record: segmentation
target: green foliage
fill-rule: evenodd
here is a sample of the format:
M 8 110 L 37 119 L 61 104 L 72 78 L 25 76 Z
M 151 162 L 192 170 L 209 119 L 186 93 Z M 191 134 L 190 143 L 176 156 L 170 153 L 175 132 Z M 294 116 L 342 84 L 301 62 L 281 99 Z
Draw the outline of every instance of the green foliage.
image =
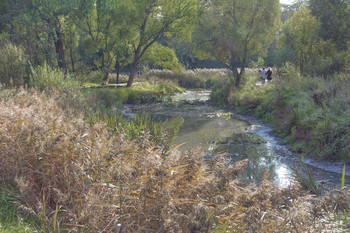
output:
M 317 195 L 321 195 L 321 190 L 314 178 L 303 156 L 301 156 L 298 160 L 298 161 L 294 163 L 292 167 L 289 168 L 292 170 L 294 179 L 300 183 L 305 189 L 309 190 L 313 193 Z
M 126 119 L 123 115 L 115 115 L 109 117 L 105 115 L 96 114 L 94 115 L 86 116 L 86 121 L 91 125 L 95 124 L 102 121 L 106 122 L 106 125 L 112 129 L 115 134 L 122 133 L 128 136 L 132 140 L 142 140 L 145 135 L 150 134 L 150 139 L 159 145 L 162 149 L 162 153 L 165 154 L 172 148 L 172 142 L 176 139 L 178 131 L 183 124 L 185 120 L 181 117 L 177 117 L 160 122 L 156 122 L 152 121 L 149 117 L 145 116 L 137 116 L 133 118 Z
M 105 113 L 110 115 L 114 113 L 118 109 L 122 106 L 123 103 L 132 104 L 143 104 L 148 103 L 161 102 L 165 96 L 185 91 L 174 82 L 164 80 L 156 81 L 150 79 L 149 81 L 140 83 L 129 88 L 125 87 L 111 88 L 90 88 L 83 91 L 86 97 L 95 111 Z M 88 85 L 93 86 L 92 83 Z
M 199 24 L 194 33 L 194 37 L 196 41 L 197 46 L 220 61 L 233 71 L 234 76 L 236 80 L 236 86 L 238 86 L 243 73 L 249 58 L 263 53 L 264 48 L 271 42 L 278 28 L 280 20 L 280 3 L 276 0 L 249 0 L 227 1 L 218 0 L 216 1 L 203 1 L 202 9 L 203 13 Z
M 175 72 L 167 70 L 156 70 L 154 69 L 149 71 L 145 75 L 146 79 L 151 79 L 155 77 L 161 80 L 166 80 L 176 82 L 182 87 L 187 88 L 202 88 L 211 89 L 216 83 L 220 82 L 229 78 L 229 70 L 223 69 L 204 69 L 186 70 L 182 72 Z
M 0 233 L 12 233 L 37 232 L 41 232 L 39 227 L 38 220 L 30 216 L 26 215 L 24 211 L 16 206 L 19 202 L 18 194 L 13 191 L 9 189 L 2 188 L 0 192 Z
M 295 60 L 293 60 L 294 64 L 299 66 L 301 72 L 305 72 L 305 67 L 313 61 L 313 58 L 317 56 L 320 52 L 318 49 L 320 47 L 319 40 L 317 36 L 319 28 L 319 22 L 315 17 L 311 15 L 311 11 L 305 7 L 294 13 L 292 17 L 287 21 L 283 27 L 282 32 L 278 39 L 278 47 L 283 49 L 288 48 L 295 53 L 295 57 L 290 57 Z
M 168 36 L 173 35 L 182 38 L 190 37 L 193 25 L 196 18 L 198 0 L 185 0 L 163 1 L 145 1 L 141 0 L 133 1 L 128 0 L 129 7 L 133 10 L 129 16 L 132 20 L 131 28 L 129 25 L 129 29 L 136 33 L 132 41 L 132 54 L 131 71 L 128 86 L 132 85 L 133 80 L 137 67 L 146 53 L 159 39 L 163 35 Z M 172 62 L 176 62 L 177 60 L 172 59 Z
M 347 38 L 350 32 L 349 30 L 350 22 L 350 6 L 347 0 L 334 1 L 318 0 L 310 0 L 310 7 L 313 15 L 314 15 L 319 19 L 320 23 L 320 28 L 319 35 L 325 40 L 330 40 L 336 44 L 338 52 L 345 49 L 349 48 L 349 42 Z
M 8 43 L 0 47 L 0 83 L 7 86 L 19 86 L 24 84 L 25 75 L 26 59 L 24 54 L 24 50 L 22 48 L 10 43 Z
M 69 92 L 74 95 L 79 93 L 80 83 L 73 78 L 69 75 L 65 75 L 62 70 L 53 68 L 46 64 L 33 68 L 31 68 L 31 73 L 30 85 L 46 91 L 52 91 L 56 89 Z
M 155 44 L 149 48 L 143 59 L 149 61 L 153 62 L 153 65 L 157 67 L 161 67 L 165 69 L 168 69 L 179 72 L 183 69 L 182 65 L 179 62 L 177 58 L 174 50 L 162 45 L 158 43 L 153 43 Z
M 349 144 L 350 140 L 350 136 L 348 130 L 350 126 L 349 113 L 349 103 L 348 88 L 350 88 L 350 81 L 347 75 L 336 75 L 330 76 L 326 79 L 321 77 L 309 76 L 302 76 L 297 68 L 289 62 L 284 67 L 279 70 L 280 76 L 275 75 L 272 84 L 260 86 L 255 84 L 259 76 L 253 71 L 248 71 L 245 80 L 239 89 L 235 88 L 233 83 L 222 82 L 214 86 L 212 93 L 212 100 L 221 105 L 226 104 L 232 107 L 237 111 L 243 113 L 252 113 L 274 126 L 274 131 L 281 136 L 285 138 L 284 142 L 289 144 L 292 150 L 302 152 L 306 152 L 311 155 L 319 158 L 336 160 L 346 162 L 350 161 L 350 148 Z M 274 75 L 279 72 L 273 71 Z

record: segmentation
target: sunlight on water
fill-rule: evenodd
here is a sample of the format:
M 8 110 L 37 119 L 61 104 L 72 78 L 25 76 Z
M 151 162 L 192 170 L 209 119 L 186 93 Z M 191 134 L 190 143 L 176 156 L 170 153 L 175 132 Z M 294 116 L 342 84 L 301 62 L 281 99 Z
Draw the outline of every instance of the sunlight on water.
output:
M 265 172 L 268 171 L 269 178 L 277 183 L 280 187 L 287 187 L 293 182 L 289 168 L 294 163 L 295 155 L 280 143 L 279 139 L 271 135 L 269 127 L 262 124 L 253 118 L 245 116 L 235 115 L 221 110 L 204 102 L 209 99 L 210 92 L 206 91 L 189 91 L 176 95 L 172 98 L 173 105 L 162 104 L 142 105 L 128 105 L 124 110 L 124 115 L 132 117 L 136 114 L 146 114 L 156 121 L 163 121 L 175 117 L 184 117 L 184 122 L 180 129 L 178 136 L 174 143 L 176 145 L 186 143 L 178 149 L 184 151 L 191 150 L 198 146 L 207 154 L 206 159 L 216 153 L 226 153 L 233 163 L 247 158 L 249 159 L 248 166 L 240 175 L 240 180 L 246 184 L 261 182 Z M 231 137 L 234 133 L 239 134 L 252 133 L 261 137 L 266 143 L 252 144 L 229 142 L 222 144 L 216 143 L 219 138 L 224 138 Z M 316 168 L 310 168 L 315 175 L 317 180 L 334 184 L 336 186 L 340 182 L 339 175 Z

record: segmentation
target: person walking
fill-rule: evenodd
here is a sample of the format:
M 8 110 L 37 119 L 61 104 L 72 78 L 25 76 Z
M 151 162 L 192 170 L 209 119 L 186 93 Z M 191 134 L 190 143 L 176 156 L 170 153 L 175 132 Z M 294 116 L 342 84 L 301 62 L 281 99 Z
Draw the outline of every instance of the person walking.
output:
M 271 83 L 272 79 L 272 72 L 271 68 L 268 68 L 267 72 L 266 73 L 268 83 Z
M 267 84 L 265 83 L 266 75 L 266 71 L 264 66 L 262 70 L 259 69 L 260 75 L 260 79 L 262 80 L 262 84 Z

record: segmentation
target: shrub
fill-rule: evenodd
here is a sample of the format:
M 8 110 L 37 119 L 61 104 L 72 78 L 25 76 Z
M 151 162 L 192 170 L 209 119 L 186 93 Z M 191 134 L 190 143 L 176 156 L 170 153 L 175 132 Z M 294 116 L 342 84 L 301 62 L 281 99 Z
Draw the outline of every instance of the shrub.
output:
M 80 87 L 80 83 L 74 79 L 69 75 L 65 75 L 62 70 L 58 69 L 52 68 L 46 64 L 34 68 L 32 68 L 31 73 L 32 71 L 31 80 L 31 86 L 36 87 L 43 91 L 62 90 L 63 90 L 67 91 L 71 93 L 77 93 Z
M 84 81 L 92 83 L 102 84 L 103 83 L 103 79 L 105 75 L 106 74 L 102 71 L 100 70 L 90 71 L 86 76 L 86 79 Z
M 289 82 L 290 83 L 294 83 L 300 81 L 301 77 L 300 71 L 299 70 L 296 66 L 289 62 L 287 62 L 280 70 L 280 77 L 281 81 Z
M 9 43 L 0 48 L 0 82 L 7 86 L 13 85 L 18 86 L 25 84 L 24 83 L 26 60 L 23 49 L 14 45 Z

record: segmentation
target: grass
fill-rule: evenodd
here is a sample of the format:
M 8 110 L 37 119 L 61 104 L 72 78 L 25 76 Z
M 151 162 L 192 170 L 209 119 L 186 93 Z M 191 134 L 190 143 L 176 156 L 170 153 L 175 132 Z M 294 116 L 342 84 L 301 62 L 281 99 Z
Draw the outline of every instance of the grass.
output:
M 83 90 L 84 96 L 85 94 L 87 100 L 92 106 L 95 111 L 100 112 L 107 113 L 111 115 L 113 114 L 113 109 L 121 108 L 122 104 L 141 104 L 159 102 L 163 101 L 164 97 L 170 95 L 184 91 L 185 89 L 180 87 L 175 83 L 171 81 L 164 81 L 159 82 L 155 80 L 148 80 L 150 81 L 145 81 L 137 85 L 130 87 L 107 88 L 87 89 Z
M 306 190 L 310 190 L 313 194 L 320 195 L 321 195 L 321 191 L 322 191 L 317 182 L 314 178 L 306 162 L 305 161 L 303 156 L 297 159 L 299 160 L 293 164 L 290 168 L 292 172 L 292 175 L 295 181 L 299 182 Z
M 11 232 L 15 233 L 30 232 L 41 232 L 37 218 L 36 220 L 32 218 L 28 217 L 24 217 L 18 213 L 17 207 L 14 203 L 18 202 L 18 194 L 8 189 L 5 191 L 3 188 L 0 193 L 0 232 L 6 233 Z

